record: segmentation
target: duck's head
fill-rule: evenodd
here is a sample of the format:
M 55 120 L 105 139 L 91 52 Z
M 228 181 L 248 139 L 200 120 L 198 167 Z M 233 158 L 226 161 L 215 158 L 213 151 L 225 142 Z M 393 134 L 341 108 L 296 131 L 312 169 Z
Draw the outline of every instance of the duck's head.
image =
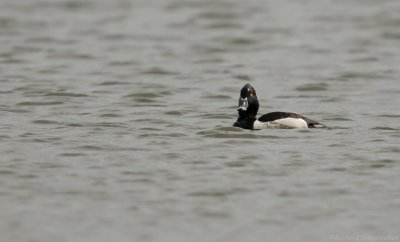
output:
M 239 112 L 239 116 L 246 117 L 251 117 L 255 118 L 257 114 L 259 106 L 258 100 L 257 98 L 255 89 L 250 84 L 246 84 L 241 90 L 239 99 L 239 103 L 237 111 Z

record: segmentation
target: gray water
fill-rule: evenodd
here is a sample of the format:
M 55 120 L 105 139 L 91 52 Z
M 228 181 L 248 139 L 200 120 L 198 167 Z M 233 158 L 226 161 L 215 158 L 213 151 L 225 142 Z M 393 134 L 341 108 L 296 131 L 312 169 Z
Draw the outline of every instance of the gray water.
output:
M 362 240 L 375 241 L 400 240 L 400 158 L 400 66 L 400 0 L 342 0 L 227 1 L 182 0 L 52 1 L 48 0 L 10 1 L 2 0 L 0 4 L 0 155 L 0 241 L 56 241 L 93 242 L 120 241 L 181 242 L 227 241 L 231 242 L 276 241 L 333 241 Z M 237 116 L 235 108 L 241 87 L 248 82 L 255 86 L 261 106 L 260 113 L 275 111 L 297 112 L 327 125 L 330 129 L 310 130 L 272 130 L 250 131 L 231 127 Z

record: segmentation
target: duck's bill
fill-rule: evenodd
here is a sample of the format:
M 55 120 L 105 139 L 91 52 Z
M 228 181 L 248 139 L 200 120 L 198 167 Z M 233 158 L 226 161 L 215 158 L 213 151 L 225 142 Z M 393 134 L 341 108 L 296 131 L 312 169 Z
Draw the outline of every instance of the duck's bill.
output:
M 248 107 L 248 100 L 249 99 L 240 97 L 239 100 L 239 106 L 237 110 L 238 111 L 246 111 Z

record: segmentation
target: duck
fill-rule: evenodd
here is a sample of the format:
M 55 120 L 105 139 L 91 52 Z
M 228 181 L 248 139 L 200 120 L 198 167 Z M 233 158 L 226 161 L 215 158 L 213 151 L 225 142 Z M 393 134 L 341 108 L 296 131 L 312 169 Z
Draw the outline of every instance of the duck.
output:
M 256 117 L 259 108 L 259 104 L 255 89 L 252 85 L 246 83 L 240 91 L 240 95 L 238 103 L 238 118 L 233 126 L 245 129 L 250 129 L 255 130 L 271 128 L 285 129 L 296 128 L 326 128 L 326 126 L 318 122 L 298 114 L 289 112 L 273 112 L 265 114 L 258 118 Z

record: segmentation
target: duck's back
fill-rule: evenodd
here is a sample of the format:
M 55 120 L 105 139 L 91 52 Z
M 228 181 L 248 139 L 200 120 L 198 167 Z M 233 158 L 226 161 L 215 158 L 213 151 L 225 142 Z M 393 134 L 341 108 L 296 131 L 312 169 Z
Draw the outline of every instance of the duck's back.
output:
M 259 118 L 258 119 L 259 122 L 271 123 L 271 122 L 279 124 L 283 126 L 287 126 L 289 128 L 319 128 L 326 127 L 316 121 L 310 119 L 298 114 L 289 112 L 272 112 L 263 115 Z

